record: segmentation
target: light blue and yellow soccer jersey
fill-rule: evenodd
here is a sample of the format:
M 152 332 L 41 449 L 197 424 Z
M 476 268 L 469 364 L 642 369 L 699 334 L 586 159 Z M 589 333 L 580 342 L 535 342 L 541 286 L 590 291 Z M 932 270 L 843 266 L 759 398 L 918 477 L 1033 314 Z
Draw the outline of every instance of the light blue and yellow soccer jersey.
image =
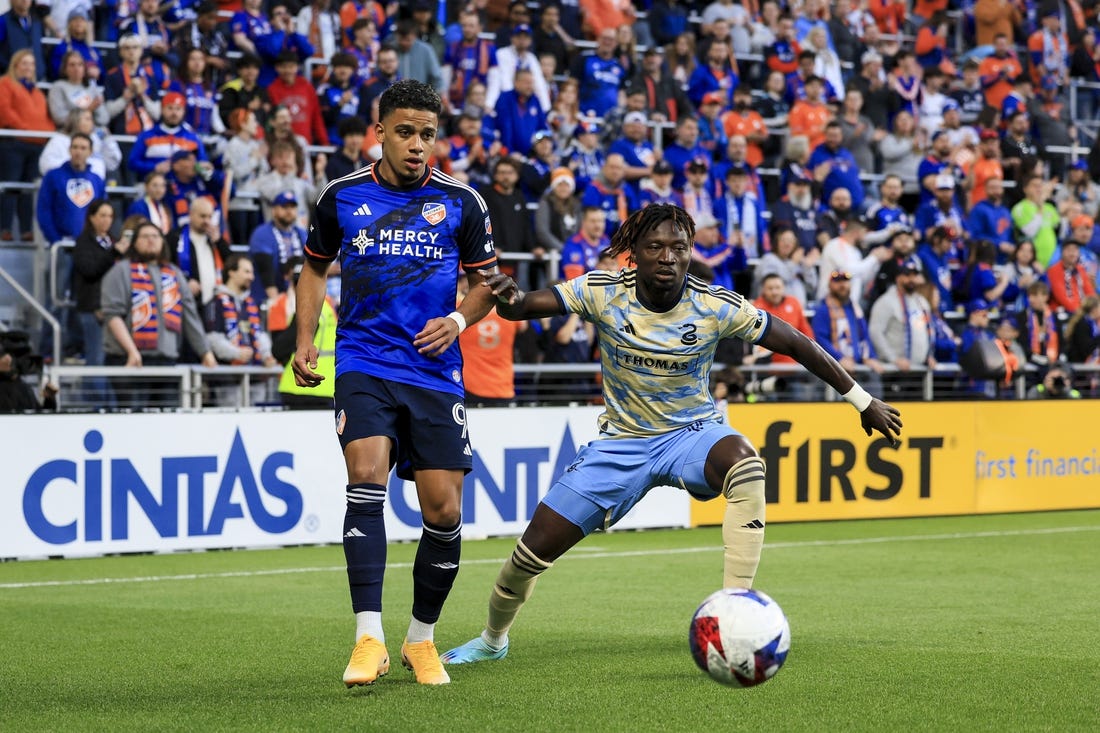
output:
M 599 430 L 607 437 L 644 437 L 665 433 L 702 421 L 724 421 L 724 415 L 717 409 L 709 392 L 709 377 L 718 340 L 735 337 L 757 344 L 767 332 L 770 318 L 740 295 L 689 275 L 680 302 L 667 312 L 654 312 L 638 301 L 635 269 L 615 273 L 594 271 L 554 287 L 565 308 L 596 325 L 599 340 L 606 411 L 599 417 Z

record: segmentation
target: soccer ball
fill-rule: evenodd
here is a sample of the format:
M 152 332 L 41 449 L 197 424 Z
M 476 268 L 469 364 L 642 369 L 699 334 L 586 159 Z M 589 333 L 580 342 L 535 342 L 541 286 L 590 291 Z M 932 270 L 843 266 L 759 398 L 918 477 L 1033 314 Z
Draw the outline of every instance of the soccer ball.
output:
M 697 665 L 717 682 L 734 687 L 749 687 L 762 683 L 774 676 L 786 659 L 790 645 L 790 634 L 788 622 L 780 606 L 762 591 L 743 588 L 724 588 L 708 596 L 697 609 L 692 619 L 689 634 L 690 649 Z

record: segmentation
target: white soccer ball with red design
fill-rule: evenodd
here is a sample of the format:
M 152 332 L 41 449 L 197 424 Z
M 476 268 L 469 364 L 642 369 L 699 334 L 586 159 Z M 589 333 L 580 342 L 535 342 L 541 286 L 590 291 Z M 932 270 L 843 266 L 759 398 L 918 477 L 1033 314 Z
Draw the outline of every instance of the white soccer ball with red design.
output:
M 785 661 L 790 647 L 790 634 L 788 622 L 780 606 L 770 597 L 758 590 L 739 588 L 727 588 L 715 592 L 706 598 L 694 614 L 689 633 L 690 648 L 696 664 L 717 682 L 736 687 L 749 687 L 762 683 L 774 676 Z

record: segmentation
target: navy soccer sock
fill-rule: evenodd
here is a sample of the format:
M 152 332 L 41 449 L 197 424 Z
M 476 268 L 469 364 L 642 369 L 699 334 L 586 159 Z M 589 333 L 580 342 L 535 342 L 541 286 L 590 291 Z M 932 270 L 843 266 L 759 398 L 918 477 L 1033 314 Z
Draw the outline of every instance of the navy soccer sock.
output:
M 461 522 L 450 528 L 436 526 L 425 521 L 414 563 L 413 572 L 414 589 L 412 614 L 414 619 L 427 624 L 433 624 L 438 620 L 443 605 L 452 587 L 458 572 L 461 548 Z
M 348 484 L 346 492 L 347 504 L 344 526 L 343 540 L 353 611 L 357 613 L 365 611 L 380 612 L 382 607 L 382 591 L 387 553 L 387 545 L 383 511 L 386 487 L 375 483 Z

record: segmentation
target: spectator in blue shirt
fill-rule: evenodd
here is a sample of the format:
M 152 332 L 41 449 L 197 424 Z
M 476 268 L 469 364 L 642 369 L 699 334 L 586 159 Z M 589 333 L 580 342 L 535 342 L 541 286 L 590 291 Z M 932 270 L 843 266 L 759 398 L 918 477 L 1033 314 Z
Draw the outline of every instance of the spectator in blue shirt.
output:
M 565 241 L 562 247 L 559 277 L 564 280 L 572 279 L 594 269 L 603 252 L 610 246 L 610 240 L 606 233 L 606 215 L 603 209 L 596 207 L 585 207 L 582 211 L 579 229 L 576 234 Z
M 520 69 L 515 72 L 514 88 L 499 95 L 495 108 L 497 129 L 500 134 L 500 142 L 507 150 L 527 156 L 530 152 L 532 139 L 535 133 L 546 127 L 546 113 L 534 92 L 534 78 L 530 69 Z
M 625 178 L 639 192 L 640 180 L 650 175 L 657 158 L 653 145 L 648 138 L 647 118 L 644 112 L 628 112 L 624 117 L 622 125 L 623 136 L 611 144 L 608 152 L 622 154 L 626 167 Z
M 723 107 L 731 107 L 733 103 L 733 94 L 739 83 L 739 75 L 730 63 L 730 46 L 725 40 L 715 40 L 707 50 L 705 62 L 696 67 L 689 80 L 687 94 L 692 103 L 697 107 L 701 106 L 704 96 L 709 92 L 719 92 L 723 99 Z
M 632 187 L 626 184 L 624 179 L 625 165 L 622 155 L 614 153 L 607 156 L 600 176 L 592 182 L 581 198 L 581 202 L 584 207 L 598 207 L 606 213 L 606 234 L 610 238 L 625 219 L 639 207 L 637 198 Z
M 252 284 L 252 296 L 257 304 L 273 300 L 282 292 L 287 291 L 288 283 L 283 275 L 286 263 L 294 257 L 303 258 L 307 234 L 304 228 L 298 225 L 298 202 L 294 192 L 288 191 L 276 195 L 272 204 L 272 219 L 254 230 L 249 241 L 249 255 L 255 266 L 256 276 Z
M 89 206 L 95 201 L 106 198 L 104 180 L 89 170 L 88 161 L 92 153 L 91 136 L 76 131 L 71 136 L 69 161 L 46 173 L 42 180 L 37 203 L 37 219 L 43 235 L 51 246 L 64 239 L 75 240 L 83 231 Z M 73 265 L 70 248 L 60 249 L 56 273 L 57 283 L 47 282 L 47 293 L 61 292 L 63 301 L 68 301 L 67 292 L 71 286 Z M 69 321 L 73 313 L 58 303 L 50 302 L 51 310 L 64 328 L 64 350 L 72 354 L 79 349 L 80 333 Z M 47 344 L 48 327 L 44 324 L 42 346 Z
M 330 60 L 330 73 L 328 83 L 322 85 L 318 91 L 319 104 L 330 142 L 338 148 L 343 144 L 339 133 L 340 123 L 346 119 L 358 116 L 361 105 L 362 86 L 357 76 L 358 60 L 349 53 L 339 52 L 334 54 Z
M 918 235 L 922 239 L 929 237 L 934 229 L 941 226 L 950 228 L 957 232 L 964 231 L 965 216 L 957 204 L 955 196 L 955 177 L 946 173 L 935 177 L 935 196 L 918 207 L 915 219 L 915 225 Z
M 817 343 L 834 358 L 853 376 L 858 376 L 861 384 L 865 384 L 872 395 L 882 393 L 882 384 L 879 376 L 884 369 L 878 359 L 869 335 L 868 325 L 861 307 L 851 299 L 851 274 L 844 271 L 834 271 L 829 274 L 828 294 L 815 306 L 811 324 Z M 871 371 L 866 374 L 859 371 L 858 366 L 865 367 Z
M 897 174 L 887 174 L 880 185 L 880 200 L 870 207 L 867 213 L 870 231 L 864 236 L 862 245 L 872 247 L 888 243 L 896 231 L 913 227 L 912 216 L 899 204 L 904 191 L 902 179 Z
M 50 171 L 43 177 L 37 203 L 37 211 L 39 226 L 45 238 L 51 245 L 63 239 L 74 239 L 83 231 L 87 208 L 92 201 L 105 198 L 105 182 L 88 168 L 88 161 L 92 153 L 92 142 L 90 136 L 76 131 L 71 137 L 69 161 Z
M 919 248 L 917 253 L 920 260 L 926 280 L 934 285 L 939 295 L 940 310 L 944 312 L 954 310 L 955 306 L 952 294 L 953 282 L 953 271 L 950 260 L 951 248 L 951 236 L 945 227 L 937 227 Z
M 615 29 L 608 28 L 599 34 L 595 54 L 578 56 L 574 64 L 571 76 L 580 82 L 579 102 L 580 110 L 583 115 L 595 117 L 602 117 L 617 104 L 619 88 L 626 82 L 626 71 L 615 57 L 617 42 Z
M 598 177 L 606 159 L 606 155 L 599 143 L 599 137 L 602 131 L 601 127 L 594 122 L 583 120 L 577 124 L 573 132 L 574 142 L 565 157 L 567 166 L 574 174 L 577 190 L 582 192 L 586 190 L 593 180 Z
M 172 91 L 165 94 L 161 101 L 161 120 L 151 128 L 139 134 L 129 155 L 128 162 L 129 169 L 136 175 L 142 178 L 154 171 L 166 174 L 171 170 L 171 158 L 175 152 L 183 150 L 194 152 L 198 161 L 208 163 L 209 159 L 203 142 L 184 121 L 186 99 L 181 93 Z
M 689 17 L 688 10 L 676 0 L 654 0 L 650 7 L 647 20 L 654 40 L 660 47 L 672 44 L 680 34 L 689 29 L 688 23 Z
M 1003 274 L 994 269 L 996 255 L 994 245 L 986 240 L 973 240 L 970 245 L 970 258 L 962 276 L 960 287 L 956 288 L 957 294 L 964 295 L 968 302 L 981 299 L 993 304 L 998 303 L 1009 284 L 1009 279 Z
M 48 69 L 42 41 L 44 33 L 43 21 L 32 10 L 32 0 L 11 0 L 9 11 L 0 16 L 0 68 L 8 69 L 12 56 L 17 50 L 28 49 L 34 54 L 37 79 L 44 80 Z
M 89 33 L 89 19 L 87 11 L 78 7 L 69 12 L 67 20 L 66 37 L 62 38 L 53 49 L 50 59 L 50 66 L 51 78 L 57 78 L 63 75 L 62 68 L 62 61 L 66 53 L 73 51 L 78 52 L 87 64 L 86 78 L 98 82 L 105 72 L 101 54 L 92 45 L 92 40 Z
M 672 166 L 674 175 L 672 183 L 674 189 L 682 189 L 686 182 L 686 165 L 697 158 L 704 158 L 711 161 L 711 156 L 698 144 L 699 134 L 699 124 L 693 117 L 685 117 L 678 120 L 676 125 L 674 142 L 666 146 L 663 152 L 663 156 Z
M 996 337 L 989 328 L 989 312 L 992 306 L 990 302 L 980 298 L 974 298 L 966 304 L 967 324 L 962 332 L 959 353 L 961 359 L 981 341 L 994 341 Z M 976 397 L 987 397 L 991 398 L 996 396 L 996 385 L 994 381 L 967 375 L 961 379 L 961 386 L 965 392 Z
M 942 128 L 932 133 L 930 154 L 921 161 L 918 167 L 917 175 L 920 188 L 920 205 L 935 198 L 935 191 L 939 175 L 949 175 L 958 181 L 966 180 L 960 169 L 950 161 L 951 147 L 950 135 Z
M 832 192 L 838 188 L 847 188 L 851 194 L 853 210 L 860 210 L 865 196 L 863 185 L 860 179 L 860 169 L 851 152 L 842 146 L 843 132 L 840 122 L 833 120 L 826 125 L 824 142 L 815 148 L 807 164 L 817 180 L 822 184 L 822 200 L 828 200 Z
M 1004 181 L 999 178 L 991 178 L 986 181 L 986 198 L 974 205 L 966 221 L 967 232 L 971 238 L 988 240 L 994 243 L 998 253 L 997 260 L 1001 264 L 1008 261 L 1015 249 L 1013 222 L 1010 210 L 1003 205 Z
M 740 257 L 742 261 L 740 265 L 730 264 L 731 272 L 737 272 L 745 268 L 745 260 L 758 258 L 770 249 L 768 233 L 762 216 L 765 205 L 749 192 L 750 179 L 747 166 L 731 166 L 726 173 L 726 190 L 724 195 L 716 201 L 713 208 L 720 226 L 723 239 L 733 247 L 741 249 Z M 700 228 L 699 219 L 710 213 L 696 214 L 696 228 Z M 710 265 L 719 273 L 714 264 Z

